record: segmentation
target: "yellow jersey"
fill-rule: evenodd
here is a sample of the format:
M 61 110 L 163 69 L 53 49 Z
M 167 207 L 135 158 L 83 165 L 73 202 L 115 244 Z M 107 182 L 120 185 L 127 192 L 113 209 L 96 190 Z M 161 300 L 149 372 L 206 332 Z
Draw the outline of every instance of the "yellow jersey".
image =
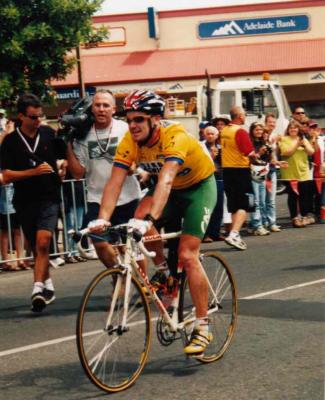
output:
M 172 185 L 172 189 L 185 189 L 209 177 L 215 170 L 214 164 L 205 146 L 187 133 L 182 125 L 171 121 L 161 120 L 160 133 L 158 141 L 150 147 L 145 146 L 140 146 L 133 140 L 130 132 L 127 132 L 117 148 L 114 160 L 114 165 L 123 168 L 129 169 L 133 162 L 151 174 L 158 175 L 163 166 L 165 161 L 175 161 L 179 163 L 180 169 L 176 176 Z

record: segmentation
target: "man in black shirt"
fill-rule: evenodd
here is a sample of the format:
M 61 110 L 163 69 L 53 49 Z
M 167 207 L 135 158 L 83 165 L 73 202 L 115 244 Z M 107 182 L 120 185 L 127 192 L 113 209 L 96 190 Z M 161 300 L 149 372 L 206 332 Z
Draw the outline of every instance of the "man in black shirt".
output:
M 51 127 L 41 125 L 42 107 L 40 100 L 34 94 L 25 94 L 18 99 L 17 108 L 20 125 L 15 131 L 4 139 L 1 148 L 1 166 L 5 183 L 14 182 L 15 191 L 13 203 L 25 235 L 33 249 L 35 257 L 34 280 L 34 285 L 32 293 L 32 311 L 39 312 L 55 299 L 53 283 L 49 273 L 49 248 L 52 237 L 57 224 L 60 200 L 60 187 L 61 181 L 57 166 L 57 160 L 65 158 L 65 149 L 55 137 L 55 132 Z M 65 174 L 66 160 L 60 168 L 60 175 Z

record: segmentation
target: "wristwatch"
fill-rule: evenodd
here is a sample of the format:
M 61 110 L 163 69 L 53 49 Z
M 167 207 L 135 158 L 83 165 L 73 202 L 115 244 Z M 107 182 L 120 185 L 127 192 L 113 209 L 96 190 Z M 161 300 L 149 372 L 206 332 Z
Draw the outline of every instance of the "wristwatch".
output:
M 149 213 L 145 215 L 144 220 L 152 222 L 154 224 L 156 221 L 156 219 Z

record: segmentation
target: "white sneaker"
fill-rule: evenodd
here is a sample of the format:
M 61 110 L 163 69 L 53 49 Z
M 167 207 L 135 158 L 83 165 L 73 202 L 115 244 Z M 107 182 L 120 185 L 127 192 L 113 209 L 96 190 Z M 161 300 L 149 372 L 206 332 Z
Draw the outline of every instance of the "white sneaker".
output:
M 281 227 L 278 225 L 273 225 L 269 228 L 271 232 L 279 232 L 281 231 Z
M 98 256 L 95 250 L 91 250 L 86 253 L 87 257 L 87 259 L 93 260 L 97 260 L 98 258 Z
M 238 234 L 234 236 L 229 236 L 225 238 L 225 242 L 229 245 L 239 250 L 245 250 L 247 249 L 247 245 L 241 238 L 239 234 Z
M 270 234 L 270 231 L 266 230 L 263 226 L 258 227 L 254 232 L 254 235 L 257 236 L 265 236 Z
M 54 268 L 58 268 L 64 265 L 65 264 L 65 260 L 63 259 L 64 258 L 58 257 L 54 259 L 50 259 L 49 261 L 50 265 Z

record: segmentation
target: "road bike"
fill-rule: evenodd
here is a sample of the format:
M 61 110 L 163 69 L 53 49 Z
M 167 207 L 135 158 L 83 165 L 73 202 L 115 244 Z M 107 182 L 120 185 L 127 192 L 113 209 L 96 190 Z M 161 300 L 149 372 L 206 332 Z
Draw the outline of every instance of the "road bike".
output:
M 108 393 L 118 392 L 128 388 L 137 380 L 144 368 L 148 357 L 153 330 L 151 325 L 156 324 L 156 331 L 159 342 L 164 346 L 169 346 L 177 339 L 182 339 L 185 347 L 189 342 L 195 319 L 195 311 L 189 291 L 188 282 L 184 271 L 178 266 L 176 283 L 172 291 L 160 298 L 144 272 L 138 264 L 139 254 L 151 258 L 156 254 L 146 249 L 145 243 L 154 240 L 167 240 L 179 237 L 182 232 L 165 233 L 145 238 L 126 224 L 108 228 L 108 232 L 117 235 L 119 243 L 115 245 L 118 256 L 118 265 L 101 272 L 90 282 L 83 295 L 77 318 L 76 334 L 78 351 L 80 361 L 89 379 L 98 387 Z M 230 345 L 235 329 L 237 317 L 237 290 L 233 274 L 230 267 L 222 256 L 213 252 L 200 253 L 200 259 L 208 282 L 209 292 L 208 308 L 209 328 L 213 338 L 203 354 L 195 357 L 200 363 L 211 363 L 221 358 Z M 87 228 L 77 234 L 78 241 L 83 234 L 89 233 Z M 154 304 L 159 312 L 157 317 L 152 317 Z

